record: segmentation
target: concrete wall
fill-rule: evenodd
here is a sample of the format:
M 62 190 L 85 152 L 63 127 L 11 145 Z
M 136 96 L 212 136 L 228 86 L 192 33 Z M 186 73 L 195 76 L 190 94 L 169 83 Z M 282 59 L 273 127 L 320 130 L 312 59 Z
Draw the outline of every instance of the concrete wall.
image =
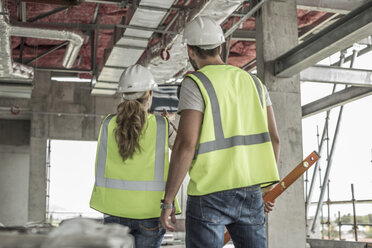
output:
M 0 203 L 0 223 L 7 225 L 22 225 L 26 223 L 28 219 L 28 187 L 30 155 L 29 154 L 30 128 L 30 121 L 20 120 L 0 120 Z
M 46 72 L 38 72 L 35 76 L 35 80 L 31 103 L 32 109 L 32 135 L 36 137 L 43 137 L 53 139 L 84 140 L 96 140 L 100 124 L 102 120 L 107 114 L 116 112 L 116 107 L 121 100 L 117 97 L 95 97 L 90 94 L 90 87 L 89 83 L 63 83 L 50 80 L 50 73 Z
M 50 80 L 51 76 L 49 72 L 38 72 L 35 76 L 34 88 L 32 94 L 32 100 L 31 105 L 32 109 L 31 126 L 31 147 L 30 169 L 29 184 L 29 205 L 28 212 L 29 220 L 36 221 L 43 221 L 45 217 L 46 193 L 46 173 L 45 169 L 46 153 L 46 145 L 47 139 L 82 140 L 96 140 L 101 122 L 107 114 L 116 112 L 116 108 L 120 101 L 119 97 L 96 97 L 91 95 L 89 83 L 67 83 L 55 82 Z
M 278 165 L 279 171 L 281 178 L 287 175 L 302 159 L 302 139 L 301 120 L 300 83 L 298 75 L 290 78 L 278 78 L 273 75 L 274 68 L 272 63 L 276 58 L 297 45 L 298 41 L 297 32 L 297 23 L 296 0 L 286 0 L 284 1 L 268 1 L 263 7 L 256 18 L 257 62 L 258 75 L 266 85 L 269 91 L 275 113 L 281 144 L 280 158 Z M 300 179 L 295 183 L 277 200 L 275 210 L 268 215 L 268 246 L 271 248 L 303 248 L 306 244 L 303 180 Z
M 2 222 L 1 217 L 11 213 L 5 224 L 24 224 L 25 220 L 32 221 L 44 221 L 45 217 L 46 197 L 46 145 L 48 139 L 81 140 L 96 140 L 102 119 L 108 114 L 116 112 L 116 108 L 121 99 L 117 97 L 103 97 L 90 95 L 90 83 L 64 83 L 51 81 L 51 74 L 47 72 L 36 72 L 33 91 L 31 100 L 4 98 L 0 98 L 0 107 L 5 109 L 18 104 L 21 108 L 21 113 L 17 116 L 3 111 L 0 116 L 0 130 L 6 130 L 12 128 L 22 131 L 9 132 L 4 138 L 4 131 L 0 134 L 0 158 L 6 158 L 6 163 L 0 161 L 0 222 Z M 27 125 L 22 125 L 20 121 L 28 118 Z M 27 139 L 27 146 L 20 149 L 19 145 L 23 144 Z M 21 214 L 13 217 L 13 211 Z M 13 189 L 7 189 L 8 184 Z M 19 196 L 15 199 L 16 191 Z M 5 143 L 6 147 L 1 146 Z

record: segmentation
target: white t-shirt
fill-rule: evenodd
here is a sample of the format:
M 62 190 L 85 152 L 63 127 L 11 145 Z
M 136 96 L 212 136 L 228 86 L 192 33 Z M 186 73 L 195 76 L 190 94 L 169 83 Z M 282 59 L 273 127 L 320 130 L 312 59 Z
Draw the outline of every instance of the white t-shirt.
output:
M 195 82 L 194 82 L 191 78 L 187 77 L 183 80 L 180 92 L 180 96 L 178 108 L 178 114 L 183 110 L 185 109 L 196 110 L 200 112 L 204 113 L 204 100 L 201 93 L 199 88 Z M 272 105 L 266 86 L 264 85 L 266 103 L 267 107 Z

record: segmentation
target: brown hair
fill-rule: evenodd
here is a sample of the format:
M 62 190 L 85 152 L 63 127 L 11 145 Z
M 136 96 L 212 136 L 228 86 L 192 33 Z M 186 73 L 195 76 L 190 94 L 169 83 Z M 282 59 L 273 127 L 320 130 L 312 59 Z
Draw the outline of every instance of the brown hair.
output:
M 203 49 L 197 46 L 192 45 L 188 45 L 196 54 L 196 55 L 202 59 L 206 59 L 208 57 L 213 57 L 218 55 L 219 51 L 219 46 L 215 48 L 211 49 Z
M 117 112 L 117 121 L 116 119 L 117 126 L 115 130 L 115 135 L 116 141 L 119 147 L 119 152 L 122 157 L 124 162 L 127 158 L 132 158 L 134 152 L 142 150 L 139 144 L 139 139 L 143 128 L 147 118 L 147 105 L 150 95 L 148 90 L 141 98 L 134 100 L 125 100 L 117 106 Z

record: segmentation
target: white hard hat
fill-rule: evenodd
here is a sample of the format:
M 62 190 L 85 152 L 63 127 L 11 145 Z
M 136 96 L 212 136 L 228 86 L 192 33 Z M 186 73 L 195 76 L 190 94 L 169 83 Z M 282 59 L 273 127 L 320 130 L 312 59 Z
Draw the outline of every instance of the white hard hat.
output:
M 154 89 L 157 85 L 151 72 L 146 68 L 138 64 L 128 67 L 122 74 L 120 78 L 118 90 L 119 93 L 124 93 L 123 98 L 127 100 L 134 100 L 142 97 L 145 92 Z M 133 93 L 131 94 L 125 94 L 127 93 Z
M 222 29 L 218 23 L 210 17 L 206 16 L 198 16 L 193 20 L 186 25 L 183 34 L 183 42 L 189 45 L 197 46 L 203 49 L 212 49 L 217 47 L 225 42 L 224 34 Z

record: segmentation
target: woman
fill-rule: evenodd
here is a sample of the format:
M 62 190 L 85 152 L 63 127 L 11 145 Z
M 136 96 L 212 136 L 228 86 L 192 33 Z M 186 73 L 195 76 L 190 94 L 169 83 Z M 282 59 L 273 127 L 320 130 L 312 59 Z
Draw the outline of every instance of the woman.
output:
M 122 94 L 123 100 L 117 107 L 117 113 L 109 115 L 103 121 L 100 131 L 97 150 L 95 183 L 90 202 L 91 207 L 105 214 L 104 222 L 121 224 L 129 227 L 135 239 L 136 248 L 147 247 L 160 247 L 165 230 L 161 225 L 159 219 L 161 212 L 160 202 L 163 197 L 169 164 L 168 143 L 168 122 L 166 118 L 147 113 L 152 101 L 152 89 L 157 86 L 150 71 L 141 65 L 134 65 L 127 68 L 120 78 L 118 92 Z M 162 208 L 174 208 L 174 204 L 170 206 L 162 204 Z M 176 201 L 176 212 L 180 212 Z

